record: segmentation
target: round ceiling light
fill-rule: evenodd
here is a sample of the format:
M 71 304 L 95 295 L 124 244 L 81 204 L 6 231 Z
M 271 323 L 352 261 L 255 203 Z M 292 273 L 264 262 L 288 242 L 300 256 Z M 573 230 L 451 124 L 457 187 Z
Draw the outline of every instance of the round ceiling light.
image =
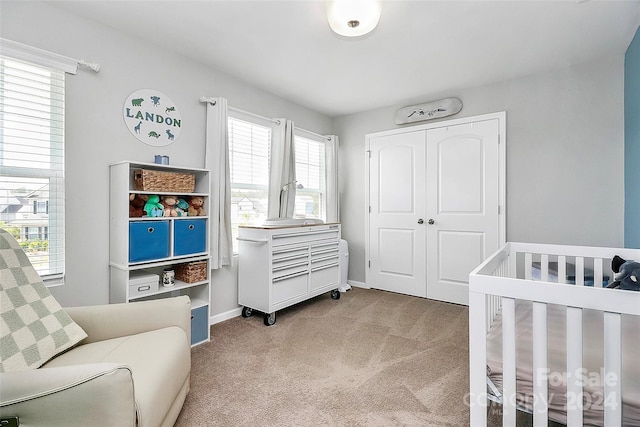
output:
M 379 21 L 381 13 L 381 0 L 329 0 L 327 7 L 327 16 L 329 24 L 332 30 L 340 35 L 350 37 L 355 37 L 364 35 L 372 31 L 377 25 Z

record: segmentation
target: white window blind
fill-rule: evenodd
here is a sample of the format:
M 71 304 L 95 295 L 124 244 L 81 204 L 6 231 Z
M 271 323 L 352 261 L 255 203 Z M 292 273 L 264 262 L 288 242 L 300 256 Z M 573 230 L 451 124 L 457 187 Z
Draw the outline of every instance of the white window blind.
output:
M 260 225 L 267 218 L 268 198 L 269 162 L 271 135 L 271 127 L 230 116 L 228 120 L 229 150 L 231 189 L 231 216 L 234 253 L 237 253 L 237 246 L 238 226 L 243 225 Z
M 62 279 L 64 272 L 64 125 L 65 73 L 0 55 L 0 227 L 6 229 L 18 239 L 39 274 L 49 283 Z
M 326 220 L 326 181 L 325 152 L 326 146 L 324 140 L 320 141 L 307 138 L 295 134 L 295 145 L 296 177 L 297 185 L 295 203 L 295 216 L 310 218 L 316 218 Z

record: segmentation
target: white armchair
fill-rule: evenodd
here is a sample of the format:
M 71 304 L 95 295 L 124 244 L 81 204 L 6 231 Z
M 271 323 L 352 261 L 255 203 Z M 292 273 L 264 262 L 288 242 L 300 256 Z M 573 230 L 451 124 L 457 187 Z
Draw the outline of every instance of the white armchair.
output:
M 87 334 L 85 339 L 49 359 L 45 354 L 43 363 L 35 362 L 28 366 L 32 357 L 28 346 L 12 355 L 6 350 L 22 338 L 14 321 L 0 322 L 3 346 L 0 370 L 0 421 L 19 422 L 19 426 L 85 426 L 95 424 L 121 426 L 172 426 L 179 414 L 189 389 L 190 371 L 190 302 L 187 296 L 142 302 L 61 309 L 59 313 L 53 305 L 54 317 L 63 318 L 67 313 L 73 321 L 62 320 L 66 328 L 77 325 Z M 40 296 L 49 291 L 40 283 L 26 283 L 16 271 L 26 271 L 29 278 L 33 278 L 32 267 L 23 263 L 26 257 L 12 237 L 0 229 L 0 298 L 2 302 L 0 313 L 3 317 L 12 316 L 12 311 L 25 311 L 7 306 L 17 289 L 24 295 L 31 294 L 29 286 L 34 287 Z M 26 360 L 25 367 L 10 365 L 17 356 Z M 35 346 L 45 348 L 46 338 Z M 43 299 L 50 305 L 50 294 Z M 60 340 L 55 332 L 53 341 Z

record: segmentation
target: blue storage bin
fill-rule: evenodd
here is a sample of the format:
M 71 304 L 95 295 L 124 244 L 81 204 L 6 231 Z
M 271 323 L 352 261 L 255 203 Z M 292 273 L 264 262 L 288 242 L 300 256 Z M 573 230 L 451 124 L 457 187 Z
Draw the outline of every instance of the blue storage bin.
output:
M 141 221 L 137 222 L 130 222 L 129 227 L 129 262 L 139 262 L 165 258 L 169 256 L 169 221 Z
M 174 256 L 178 256 L 204 252 L 206 251 L 206 219 L 186 219 L 184 220 L 176 220 L 174 223 Z
M 203 306 L 191 310 L 191 345 L 201 342 L 206 341 L 208 337 L 208 306 Z

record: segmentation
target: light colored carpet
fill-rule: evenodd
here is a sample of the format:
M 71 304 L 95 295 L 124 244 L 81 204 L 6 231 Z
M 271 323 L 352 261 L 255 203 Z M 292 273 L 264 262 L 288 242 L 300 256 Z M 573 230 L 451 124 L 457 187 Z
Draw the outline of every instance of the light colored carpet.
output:
M 191 389 L 176 425 L 181 426 L 438 426 L 465 426 L 469 424 L 469 410 L 463 401 L 468 389 L 468 307 L 380 291 L 354 288 L 335 301 L 327 294 L 278 312 L 276 325 L 265 327 L 260 313 L 246 319 L 239 317 L 211 326 L 211 342 L 192 349 Z

